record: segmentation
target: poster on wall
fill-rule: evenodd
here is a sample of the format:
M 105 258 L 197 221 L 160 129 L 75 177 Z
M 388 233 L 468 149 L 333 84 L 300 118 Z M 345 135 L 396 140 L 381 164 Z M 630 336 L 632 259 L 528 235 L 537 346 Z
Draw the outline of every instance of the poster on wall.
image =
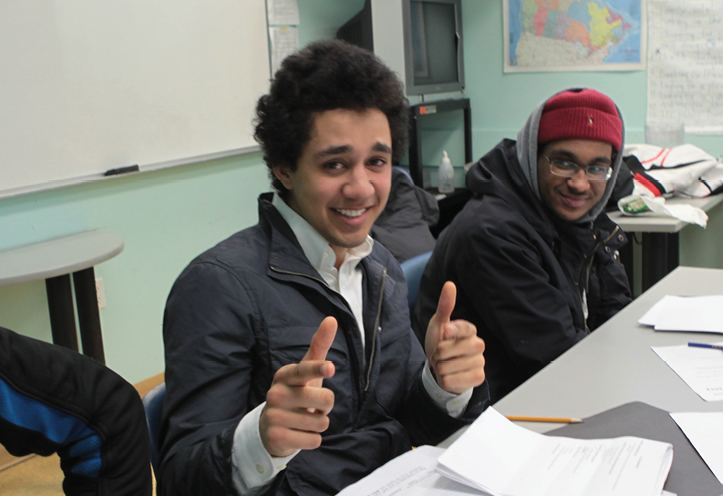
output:
M 683 127 L 686 134 L 723 135 L 723 3 L 719 0 L 649 0 L 650 50 L 648 60 L 648 91 L 647 124 L 652 127 L 663 129 Z
M 646 69 L 646 0 L 503 0 L 504 12 L 504 45 L 505 53 L 504 72 L 595 71 L 625 71 Z

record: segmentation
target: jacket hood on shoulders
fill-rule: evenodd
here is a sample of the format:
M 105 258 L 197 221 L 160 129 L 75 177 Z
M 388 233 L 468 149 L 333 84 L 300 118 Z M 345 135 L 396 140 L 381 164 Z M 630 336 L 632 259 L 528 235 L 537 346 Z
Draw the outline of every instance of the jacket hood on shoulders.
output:
M 471 167 L 466 176 L 466 187 L 476 195 L 488 196 L 500 198 L 512 210 L 523 216 L 534 228 L 538 232 L 544 235 L 550 242 L 554 232 L 551 216 L 540 199 L 534 194 L 517 160 L 516 141 L 508 139 L 504 139 Z

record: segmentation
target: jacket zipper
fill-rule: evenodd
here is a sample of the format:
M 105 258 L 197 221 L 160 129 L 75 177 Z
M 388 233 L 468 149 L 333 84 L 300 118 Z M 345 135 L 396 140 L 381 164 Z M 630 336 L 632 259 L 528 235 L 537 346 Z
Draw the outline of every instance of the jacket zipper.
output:
M 381 312 L 386 280 L 387 268 L 384 267 L 382 276 L 382 280 L 378 306 L 373 329 L 374 329 L 371 346 L 372 345 L 368 367 L 365 387 L 363 391 L 367 392 L 370 385 L 370 380 L 376 348 L 376 339 L 377 333 L 382 331 L 379 325 L 380 316 Z
M 594 259 L 594 255 L 598 248 L 609 241 L 613 238 L 620 228 L 619 226 L 616 226 L 612 233 L 608 237 L 603 240 L 599 240 L 598 242 L 588 254 L 586 255 L 584 260 L 589 257 L 589 260 L 587 264 L 586 277 L 586 282 L 590 281 L 589 280 L 590 273 Z M 578 294 L 580 298 L 580 301 L 582 308 L 587 308 L 587 302 L 582 302 L 582 294 L 581 295 L 579 285 L 578 287 Z M 585 316 L 585 328 L 587 333 L 589 333 L 587 322 L 587 316 Z M 578 280 L 579 282 L 582 270 L 585 265 L 584 261 L 580 268 L 580 272 L 579 275 Z M 587 287 L 587 284 L 584 285 Z
M 380 316 L 387 271 L 386 267 L 383 269 L 381 293 L 379 300 L 377 314 L 375 320 L 374 330 L 372 344 L 372 349 L 369 362 L 369 366 L 367 374 L 367 380 L 364 389 L 365 393 L 368 390 L 373 361 L 375 353 L 375 346 L 378 324 Z M 327 283 L 317 278 L 304 273 L 301 273 L 289 271 L 270 266 L 271 270 L 278 273 L 283 274 L 303 277 L 312 280 L 321 284 L 324 286 L 328 287 Z

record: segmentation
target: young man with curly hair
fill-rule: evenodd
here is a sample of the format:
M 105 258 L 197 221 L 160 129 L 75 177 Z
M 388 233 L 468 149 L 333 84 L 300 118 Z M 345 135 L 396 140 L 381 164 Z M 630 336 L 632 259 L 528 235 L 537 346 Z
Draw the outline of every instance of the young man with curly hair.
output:
M 423 349 L 411 330 L 403 273 L 391 254 L 368 235 L 389 196 L 392 160 L 403 154 L 407 136 L 407 104 L 399 79 L 371 53 L 335 40 L 313 44 L 285 60 L 268 93 L 258 102 L 256 138 L 261 144 L 276 192 L 259 198 L 259 223 L 227 239 L 194 260 L 178 278 L 169 296 L 164 321 L 167 393 L 163 417 L 159 494 L 286 494 L 332 495 L 418 443 L 437 443 L 478 416 L 487 404 L 488 393 L 484 379 L 484 344 L 471 323 L 449 320 L 455 301 L 455 286 L 450 283 L 443 291 Z

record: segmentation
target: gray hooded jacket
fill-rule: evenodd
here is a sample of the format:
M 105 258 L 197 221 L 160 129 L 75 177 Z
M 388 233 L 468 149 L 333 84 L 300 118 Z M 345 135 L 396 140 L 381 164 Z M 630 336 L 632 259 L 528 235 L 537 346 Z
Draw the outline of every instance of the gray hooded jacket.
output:
M 413 318 L 415 331 L 422 342 L 427 324 L 433 314 L 444 281 L 451 280 L 458 286 L 458 296 L 452 319 L 466 319 L 476 325 L 479 336 L 485 340 L 486 374 L 493 403 L 557 357 L 621 309 L 631 300 L 627 278 L 617 253 L 626 241 L 624 233 L 602 211 L 610 195 L 620 163 L 620 157 L 614 161 L 615 172 L 602 198 L 584 218 L 574 223 L 562 220 L 542 203 L 537 184 L 537 131 L 543 103 L 532 114 L 519 134 L 520 141 L 503 140 L 468 171 L 466 183 L 474 196 L 440 237 L 422 278 Z

